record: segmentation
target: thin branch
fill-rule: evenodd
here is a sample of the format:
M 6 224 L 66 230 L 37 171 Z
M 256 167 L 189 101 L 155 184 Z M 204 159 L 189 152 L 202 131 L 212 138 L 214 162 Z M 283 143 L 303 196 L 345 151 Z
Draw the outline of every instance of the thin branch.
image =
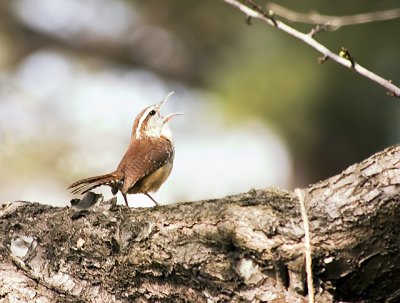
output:
M 348 68 L 378 84 L 385 88 L 390 96 L 400 98 L 400 88 L 393 84 L 391 80 L 387 80 L 372 72 L 355 62 L 340 56 L 338 54 L 334 53 L 314 39 L 312 35 L 306 34 L 299 31 L 278 20 L 273 19 L 271 16 L 266 14 L 250 3 L 251 8 L 235 0 L 222 0 L 225 2 L 237 8 L 249 17 L 259 19 L 280 30 L 302 41 L 318 51 L 323 55 L 324 61 L 328 58 Z
M 339 28 L 343 26 L 361 24 L 389 20 L 400 18 L 400 8 L 397 8 L 380 11 L 344 16 L 336 16 L 322 15 L 316 12 L 312 12 L 308 14 L 300 13 L 286 8 L 279 5 L 275 3 L 268 3 L 267 6 L 268 9 L 273 11 L 275 15 L 281 16 L 282 17 L 289 21 L 309 24 L 324 25 L 334 28 Z

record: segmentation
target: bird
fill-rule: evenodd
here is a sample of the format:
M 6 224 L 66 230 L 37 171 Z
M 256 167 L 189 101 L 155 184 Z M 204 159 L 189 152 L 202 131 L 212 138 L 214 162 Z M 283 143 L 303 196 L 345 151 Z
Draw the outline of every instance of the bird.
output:
M 170 175 L 173 165 L 175 151 L 172 136 L 172 132 L 170 128 L 169 123 L 173 117 L 184 114 L 182 113 L 176 113 L 165 116 L 161 115 L 160 110 L 163 105 L 174 92 L 170 92 L 161 102 L 147 107 L 140 112 L 136 117 L 133 124 L 130 143 L 125 153 L 116 170 L 107 174 L 91 177 L 79 180 L 71 184 L 68 188 L 74 194 L 84 194 L 97 187 L 106 185 L 111 187 L 112 194 L 115 195 L 120 191 L 124 199 L 126 206 L 129 206 L 127 198 L 127 194 L 135 194 L 140 193 L 144 194 L 152 200 L 155 205 L 160 205 L 149 193 L 157 191 Z

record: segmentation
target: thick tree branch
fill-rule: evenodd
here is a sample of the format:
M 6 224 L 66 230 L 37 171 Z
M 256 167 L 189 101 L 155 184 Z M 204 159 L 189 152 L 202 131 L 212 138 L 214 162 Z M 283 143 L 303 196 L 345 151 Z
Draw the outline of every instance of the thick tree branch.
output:
M 247 193 L 221 199 L 170 205 L 148 209 L 118 206 L 115 199 L 97 204 L 89 210 L 79 210 L 72 207 L 58 208 L 35 203 L 17 202 L 0 204 L 0 297 L 7 302 L 16 296 L 27 302 L 172 302 L 306 302 L 305 248 L 303 240 L 304 232 L 300 204 L 295 194 L 278 190 L 253 190 Z M 316 290 L 315 302 L 349 301 L 354 302 L 397 302 L 400 298 L 400 227 L 398 220 L 400 213 L 400 144 L 379 153 L 327 180 L 302 190 L 310 228 L 314 285 Z
M 388 92 L 388 94 L 394 97 L 400 98 L 400 88 L 393 84 L 391 80 L 387 80 L 372 72 L 355 62 L 344 57 L 339 56 L 331 51 L 323 45 L 316 41 L 313 37 L 314 31 L 309 34 L 306 34 L 299 31 L 276 19 L 264 12 L 250 1 L 245 0 L 252 6 L 251 8 L 235 0 L 222 0 L 225 2 L 237 8 L 249 17 L 259 19 L 276 28 L 304 42 L 322 54 L 324 61 L 328 58 L 354 71 L 364 77 L 376 83 L 385 88 Z
M 289 21 L 309 24 L 320 25 L 325 25 L 332 28 L 336 29 L 345 26 L 369 23 L 374 22 L 391 20 L 395 19 L 400 18 L 400 8 L 397 8 L 367 13 L 364 13 L 346 16 L 338 16 L 322 15 L 316 12 L 312 12 L 307 14 L 296 12 L 279 5 L 275 3 L 267 3 L 267 9 L 273 11 L 274 15 L 280 16 Z

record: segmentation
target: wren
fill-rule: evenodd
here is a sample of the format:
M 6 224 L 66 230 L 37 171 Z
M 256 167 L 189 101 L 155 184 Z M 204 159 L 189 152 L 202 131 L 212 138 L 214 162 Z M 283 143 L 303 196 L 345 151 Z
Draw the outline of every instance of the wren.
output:
M 149 193 L 157 191 L 169 176 L 173 166 L 174 154 L 174 147 L 172 138 L 172 134 L 169 123 L 174 116 L 180 115 L 183 113 L 177 113 L 166 116 L 162 116 L 160 112 L 161 107 L 174 92 L 170 92 L 161 102 L 143 109 L 134 120 L 130 144 L 116 170 L 110 173 L 83 179 L 75 182 L 68 187 L 73 194 L 83 194 L 97 187 L 105 185 L 110 186 L 113 195 L 116 195 L 119 190 L 121 192 L 127 206 L 128 206 L 127 194 L 134 194 L 141 193 L 147 195 L 156 205 L 160 205 L 157 202 Z

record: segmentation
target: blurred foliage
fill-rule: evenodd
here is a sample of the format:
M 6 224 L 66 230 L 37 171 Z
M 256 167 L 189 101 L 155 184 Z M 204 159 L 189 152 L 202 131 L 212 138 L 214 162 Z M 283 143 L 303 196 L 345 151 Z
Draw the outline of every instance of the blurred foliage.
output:
M 286 140 L 294 160 L 295 175 L 292 183 L 298 186 L 313 182 L 338 172 L 347 166 L 399 140 L 400 101 L 386 96 L 383 89 L 353 73 L 328 61 L 321 65 L 317 63 L 318 54 L 301 42 L 257 21 L 248 26 L 242 13 L 219 0 L 195 1 L 180 0 L 164 1 L 155 0 L 141 1 L 125 0 L 125 4 L 133 7 L 139 18 L 122 37 L 99 37 L 89 40 L 85 34 L 59 35 L 54 31 L 44 31 L 34 27 L 19 17 L 11 1 L 0 3 L 0 41 L 2 45 L 0 68 L 9 70 L 29 54 L 38 49 L 58 49 L 72 54 L 81 60 L 97 60 L 111 64 L 149 69 L 166 78 L 170 78 L 192 86 L 217 92 L 221 96 L 222 106 L 230 123 L 237 124 L 256 118 L 273 127 Z M 400 40 L 398 36 L 400 20 L 388 21 L 347 27 L 331 32 L 320 33 L 316 38 L 337 53 L 343 45 L 348 48 L 356 61 L 382 76 L 400 83 L 400 71 L 399 66 Z M 276 2 L 299 12 L 317 11 L 324 14 L 343 15 L 386 9 L 396 7 L 398 1 L 384 1 L 366 0 L 361 2 L 341 0 L 333 1 L 288 1 Z M 312 29 L 309 25 L 290 24 L 296 28 L 306 31 Z
M 268 27 L 256 25 L 247 29 L 251 32 L 251 39 L 246 35 L 234 52 L 229 54 L 223 68 L 218 67 L 210 85 L 222 93 L 229 109 L 234 115 L 236 121 L 254 116 L 262 117 L 274 125 L 286 139 L 294 155 L 296 172 L 301 172 L 295 182 L 305 184 L 327 177 L 385 147 L 398 141 L 399 113 L 399 101 L 387 96 L 382 88 L 329 61 L 321 65 L 317 64 L 318 55 L 300 42 L 287 37 L 282 39 L 281 34 Z M 389 39 L 384 35 L 379 35 L 377 27 L 382 28 L 382 24 L 364 25 L 371 30 L 364 31 L 364 27 L 345 28 L 333 33 L 321 33 L 318 37 L 332 49 L 339 51 L 342 45 L 348 47 L 358 62 L 390 79 L 399 79 L 400 74 L 395 64 L 388 63 L 397 61 L 395 53 L 400 50 L 400 39 Z M 393 22 L 391 29 L 394 36 L 400 22 Z M 371 42 L 371 37 L 377 37 L 377 44 Z M 337 35 L 341 32 L 344 36 L 343 40 Z M 306 171 L 307 178 L 302 174 Z
M 182 34 L 189 33 L 190 39 L 184 41 L 190 44 L 193 69 L 185 79 L 196 79 L 195 83 L 222 94 L 223 106 L 230 117 L 231 123 L 239 123 L 254 118 L 261 118 L 283 136 L 291 150 L 295 164 L 294 184 L 303 185 L 331 175 L 383 148 L 398 141 L 400 106 L 398 100 L 386 96 L 383 89 L 330 61 L 318 66 L 317 59 L 320 55 L 299 41 L 257 21 L 251 26 L 246 25 L 244 15 L 221 1 L 207 1 L 197 2 L 176 0 L 167 2 L 155 1 L 140 2 L 147 15 L 154 16 L 151 20 Z M 400 39 L 396 38 L 400 20 L 388 21 L 345 27 L 333 32 L 322 32 L 316 38 L 337 53 L 343 45 L 347 47 L 359 63 L 389 79 L 400 79 L 400 72 L 396 64 L 400 50 Z M 351 2 L 343 1 L 278 1 L 279 4 L 300 12 L 317 11 L 323 14 L 339 16 L 386 9 L 398 6 L 396 1 L 375 1 Z M 308 33 L 312 26 L 301 24 L 290 24 Z

